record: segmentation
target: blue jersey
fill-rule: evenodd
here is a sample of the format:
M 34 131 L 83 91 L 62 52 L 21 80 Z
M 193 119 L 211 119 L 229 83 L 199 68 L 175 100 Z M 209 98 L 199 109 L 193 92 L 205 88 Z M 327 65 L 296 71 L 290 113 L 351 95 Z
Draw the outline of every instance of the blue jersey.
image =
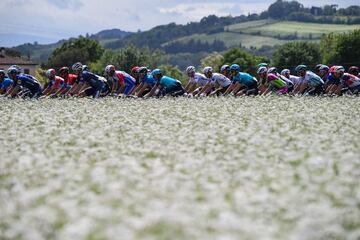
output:
M 156 81 L 151 74 L 148 74 L 143 81 L 144 84 L 149 84 L 147 85 L 154 86 L 156 83 Z
M 13 82 L 13 86 L 18 86 L 16 85 L 22 86 L 28 89 L 32 92 L 40 91 L 41 87 L 40 88 L 40 84 L 37 79 L 30 75 L 24 74 L 20 74 L 16 76 L 16 80 Z
M 242 85 L 247 86 L 245 87 L 250 87 L 258 84 L 255 78 L 249 74 L 242 72 L 240 72 L 232 78 L 233 82 L 238 82 Z
M 79 78 L 80 76 L 79 81 L 82 82 L 88 83 L 91 87 L 96 87 L 103 83 L 103 81 L 96 75 L 92 73 L 87 71 L 83 71 L 81 75 L 80 74 Z
M 13 80 L 12 80 L 9 78 L 3 78 L 5 79 L 1 82 L 3 83 L 0 83 L 0 88 L 1 90 L 5 90 L 13 84 Z
M 157 84 L 162 86 L 163 87 L 167 89 L 170 89 L 176 87 L 179 83 L 179 81 L 169 77 L 165 76 L 163 76 L 157 83 Z

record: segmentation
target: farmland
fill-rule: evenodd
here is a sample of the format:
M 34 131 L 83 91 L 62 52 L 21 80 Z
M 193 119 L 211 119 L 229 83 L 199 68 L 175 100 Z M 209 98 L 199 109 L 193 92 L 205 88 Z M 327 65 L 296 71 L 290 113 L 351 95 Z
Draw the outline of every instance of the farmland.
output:
M 322 36 L 332 32 L 337 33 L 348 32 L 360 28 L 360 25 L 349 25 L 327 24 L 308 23 L 287 21 L 278 21 L 270 19 L 265 20 L 252 21 L 226 26 L 223 32 L 212 34 L 196 34 L 177 39 L 163 45 L 178 41 L 185 43 L 191 40 L 198 40 L 211 43 L 216 40 L 220 40 L 224 42 L 227 47 L 235 47 L 240 45 L 247 48 L 256 47 L 281 45 L 291 41 L 319 41 Z
M 360 112 L 360 99 L 351 97 L 335 98 L 318 98 L 258 97 L 246 98 L 134 100 L 103 99 L 99 100 L 81 99 L 28 101 L 0 99 L 1 123 L 0 146 L 1 150 L 0 171 L 0 239 L 243 239 L 360 239 L 360 187 L 358 183 L 360 175 L 360 127 L 358 123 Z

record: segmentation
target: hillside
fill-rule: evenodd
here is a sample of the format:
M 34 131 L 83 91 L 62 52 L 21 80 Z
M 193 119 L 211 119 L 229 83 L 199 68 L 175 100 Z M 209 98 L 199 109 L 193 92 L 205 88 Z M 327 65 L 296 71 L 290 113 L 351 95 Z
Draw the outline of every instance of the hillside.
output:
M 271 19 L 264 20 L 252 21 L 225 26 L 223 32 L 212 34 L 195 34 L 164 43 L 162 46 L 167 46 L 178 42 L 187 43 L 192 40 L 211 43 L 216 40 L 223 41 L 227 47 L 231 47 L 240 46 L 248 48 L 260 48 L 264 46 L 271 46 L 280 45 L 292 41 L 319 41 L 323 35 L 331 32 L 338 33 L 354 30 L 360 27 L 360 25 L 321 24 L 317 23 L 307 23 L 291 21 L 282 21 Z

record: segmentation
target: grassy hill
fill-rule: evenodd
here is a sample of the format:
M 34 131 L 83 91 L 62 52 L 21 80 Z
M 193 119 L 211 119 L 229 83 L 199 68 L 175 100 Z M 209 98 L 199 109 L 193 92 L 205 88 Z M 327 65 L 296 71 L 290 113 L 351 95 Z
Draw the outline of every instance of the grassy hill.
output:
M 330 24 L 308 23 L 289 21 L 278 21 L 270 19 L 266 19 L 266 20 L 252 21 L 226 26 L 223 32 L 212 34 L 195 34 L 177 39 L 163 44 L 163 46 L 178 41 L 185 43 L 193 40 L 211 43 L 216 40 L 223 41 L 227 47 L 242 46 L 248 48 L 256 47 L 281 45 L 290 41 L 319 41 L 323 35 L 332 32 L 337 33 L 351 31 L 360 28 L 360 25 L 350 25 Z

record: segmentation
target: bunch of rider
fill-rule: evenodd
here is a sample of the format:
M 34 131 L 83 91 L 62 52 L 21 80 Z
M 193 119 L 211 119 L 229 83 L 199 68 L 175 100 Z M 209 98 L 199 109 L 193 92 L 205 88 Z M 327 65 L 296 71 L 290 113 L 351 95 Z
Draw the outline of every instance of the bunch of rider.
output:
M 18 96 L 34 98 L 40 97 L 52 97 L 71 96 L 80 97 L 91 96 L 95 98 L 103 96 L 131 96 L 135 97 L 190 96 L 195 97 L 229 95 L 238 96 L 247 95 L 270 94 L 283 95 L 288 94 L 311 95 L 340 95 L 344 93 L 358 94 L 360 90 L 360 76 L 358 67 L 352 67 L 346 72 L 344 67 L 340 66 L 329 67 L 322 64 L 317 65 L 314 72 L 310 71 L 306 65 L 299 65 L 294 69 L 297 76 L 291 75 L 290 69 L 284 69 L 279 73 L 275 67 L 270 67 L 265 63 L 258 64 L 257 77 L 241 71 L 239 64 L 226 65 L 222 66 L 219 73 L 214 72 L 213 67 L 205 67 L 202 72 L 197 72 L 194 66 L 187 67 L 186 74 L 190 79 L 184 88 L 180 81 L 170 77 L 164 76 L 160 69 L 150 70 L 145 67 L 133 67 L 130 74 L 116 69 L 114 65 L 109 65 L 105 67 L 106 78 L 90 72 L 87 66 L 77 62 L 71 68 L 73 75 L 68 67 L 62 67 L 57 74 L 55 69 L 50 69 L 46 71 L 47 82 L 43 88 L 38 80 L 33 76 L 21 73 L 21 69 L 15 65 L 11 66 L 7 71 L 7 78 L 4 70 L 0 70 L 0 94 L 13 97 Z

